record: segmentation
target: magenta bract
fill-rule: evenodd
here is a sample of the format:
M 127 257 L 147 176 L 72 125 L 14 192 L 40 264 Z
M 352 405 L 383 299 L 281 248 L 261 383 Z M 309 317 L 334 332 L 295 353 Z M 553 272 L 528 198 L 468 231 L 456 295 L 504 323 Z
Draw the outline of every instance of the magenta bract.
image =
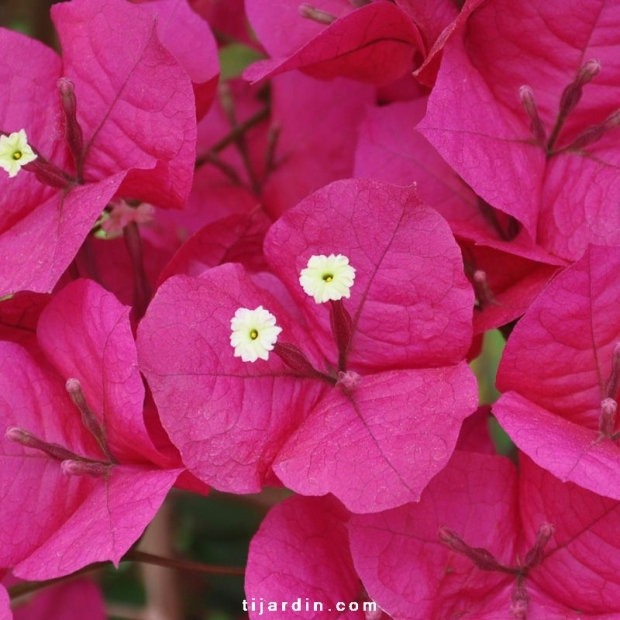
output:
M 301 493 L 318 496 L 333 491 L 351 510 L 372 511 L 417 499 L 430 478 L 444 466 L 453 450 L 462 420 L 475 410 L 477 399 L 475 381 L 463 360 L 471 342 L 472 291 L 463 274 L 460 254 L 446 223 L 434 211 L 421 204 L 414 190 L 374 181 L 351 180 L 332 183 L 287 212 L 270 230 L 265 240 L 265 255 L 286 289 L 272 277 L 250 278 L 239 266 L 225 265 L 206 271 L 199 280 L 176 276 L 162 285 L 139 328 L 140 364 L 148 379 L 164 425 L 189 469 L 205 482 L 236 493 L 256 491 L 271 479 L 271 468 L 286 485 Z M 349 345 L 345 354 L 332 333 L 329 304 L 317 304 L 300 288 L 299 275 L 312 255 L 346 254 L 357 273 L 350 297 L 341 302 L 351 318 Z M 273 314 L 282 330 L 278 342 L 295 349 L 305 362 L 292 363 L 273 351 L 268 360 L 249 364 L 234 356 L 230 345 L 231 321 L 238 307 L 252 309 L 261 306 Z
M 419 130 L 484 200 L 520 221 L 530 236 L 548 251 L 571 261 L 579 258 L 589 243 L 612 245 L 619 243 L 620 215 L 611 207 L 620 197 L 615 171 L 618 161 L 615 130 L 618 105 L 617 93 L 608 85 L 617 82 L 619 67 L 612 33 L 620 20 L 620 12 L 616 3 L 594 0 L 577 13 L 561 2 L 548 3 L 543 6 L 531 1 L 515 3 L 503 1 L 485 4 L 469 18 L 465 35 L 454 38 L 445 46 L 441 69 L 429 101 L 428 112 Z M 555 20 L 559 29 L 549 29 L 549 19 Z
M 346 77 L 366 82 L 384 84 L 396 79 L 413 70 L 413 59 L 415 51 L 421 48 L 421 40 L 417 28 L 399 8 L 387 2 L 377 2 L 361 8 L 333 22 L 288 57 L 256 62 L 243 72 L 246 79 L 254 81 L 295 69 L 300 69 L 312 76 L 323 79 L 332 79 L 336 77 Z
M 0 130 L 9 132 L 25 129 L 29 142 L 39 154 L 38 162 L 48 159 L 63 187 L 44 185 L 32 171 L 22 170 L 15 179 L 2 178 L 0 233 L 0 259 L 5 267 L 0 278 L 0 295 L 24 289 L 49 293 L 61 276 L 106 205 L 116 193 L 168 207 L 182 207 L 191 186 L 195 153 L 195 122 L 194 97 L 188 75 L 156 37 L 156 18 L 147 10 L 122 0 L 80 0 L 55 6 L 52 11 L 63 49 L 63 61 L 51 50 L 23 36 L 6 31 L 0 32 L 1 61 L 0 79 L 9 86 L 1 91 Z M 72 121 L 67 119 L 57 83 L 63 77 L 63 88 L 73 92 L 76 109 Z M 5 59 L 26 56 L 30 61 L 17 66 Z M 74 136 L 78 124 L 83 138 Z M 75 132 L 65 139 L 65 131 Z
M 192 81 L 196 103 L 196 115 L 199 120 L 205 115 L 213 102 L 220 72 L 217 45 L 209 24 L 191 9 L 187 0 L 139 0 L 137 2 L 157 15 L 157 34 L 160 41 L 175 58 L 188 74 Z
M 326 24 L 302 17 L 299 10 L 300 3 L 296 0 L 246 0 L 245 9 L 248 20 L 259 41 L 270 56 L 275 57 L 289 56 L 322 32 L 325 28 Z M 320 6 L 320 10 L 337 18 L 350 14 L 355 9 L 348 0 L 323 0 Z
M 505 349 L 498 374 L 498 388 L 504 393 L 493 409 L 501 424 L 518 446 L 540 465 L 563 480 L 568 480 L 603 495 L 620 499 L 620 489 L 614 472 L 620 458 L 620 450 L 616 444 L 616 425 L 613 419 L 608 429 L 602 426 L 603 400 L 618 398 L 617 324 L 620 319 L 620 291 L 616 283 L 620 257 L 619 249 L 591 246 L 582 259 L 556 277 L 536 300 L 514 330 Z
M 513 464 L 504 458 L 457 452 L 448 466 L 426 488 L 419 503 L 372 515 L 353 515 L 349 521 L 351 551 L 355 567 L 369 595 L 392 617 L 404 620 L 437 620 L 451 616 L 469 615 L 481 620 L 495 620 L 499 618 L 526 618 L 530 620 L 547 620 L 572 617 L 575 612 L 599 619 L 612 620 L 620 603 L 620 581 L 617 577 L 620 511 L 618 502 L 595 495 L 572 484 L 564 484 L 526 458 L 522 457 L 519 478 Z
M 269 613 L 268 602 L 277 602 L 277 618 L 311 618 L 316 617 L 353 620 L 360 617 L 358 613 L 344 613 L 335 607 L 340 602 L 360 601 L 363 589 L 354 569 L 349 549 L 346 524 L 349 514 L 332 496 L 321 498 L 292 497 L 271 509 L 251 543 L 246 571 L 245 589 L 249 618 L 259 618 L 263 602 L 263 614 Z M 323 606 L 319 610 L 315 609 L 315 602 Z M 288 605 L 282 610 L 281 603 L 285 601 Z
M 0 379 L 4 395 L 0 408 L 3 434 L 10 427 L 13 442 L 4 437 L 0 443 L 0 521 L 0 565 L 11 566 L 18 577 L 31 580 L 47 579 L 70 573 L 94 561 L 109 560 L 116 563 L 144 530 L 183 468 L 156 451 L 141 418 L 145 391 L 137 368 L 135 348 L 129 322 L 129 309 L 120 305 L 113 296 L 91 282 L 77 281 L 58 294 L 42 313 L 37 328 L 38 341 L 1 342 L 3 364 Z M 37 440 L 26 442 L 26 433 Z
M 376 98 L 375 88 L 370 85 L 357 83 L 342 78 L 324 82 L 295 71 L 278 76 L 272 80 L 272 124 L 279 128 L 275 154 L 275 169 L 270 172 L 262 188 L 261 197 L 267 211 L 274 219 L 311 193 L 336 180 L 352 177 L 358 126 L 362 120 L 366 109 Z

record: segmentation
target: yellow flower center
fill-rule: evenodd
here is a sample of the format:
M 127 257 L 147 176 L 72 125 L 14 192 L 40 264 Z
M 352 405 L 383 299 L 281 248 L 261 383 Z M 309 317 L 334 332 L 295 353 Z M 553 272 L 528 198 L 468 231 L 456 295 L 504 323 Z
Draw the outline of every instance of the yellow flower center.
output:
M 22 152 L 18 150 L 16 150 L 13 154 L 12 156 L 15 161 L 20 160 L 22 157 Z
M 333 278 L 333 275 L 331 274 L 325 274 L 322 279 L 327 283 L 332 282 Z
M 256 329 L 252 329 L 250 333 L 250 337 L 252 340 L 256 340 L 258 336 L 258 332 Z

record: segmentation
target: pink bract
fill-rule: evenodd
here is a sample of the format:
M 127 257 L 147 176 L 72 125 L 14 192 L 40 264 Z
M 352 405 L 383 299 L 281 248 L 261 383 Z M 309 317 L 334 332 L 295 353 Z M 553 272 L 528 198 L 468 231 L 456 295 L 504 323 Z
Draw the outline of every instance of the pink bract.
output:
M 354 569 L 349 549 L 346 524 L 349 514 L 333 497 L 309 498 L 296 496 L 288 499 L 271 509 L 251 543 L 246 571 L 245 589 L 250 618 L 259 618 L 259 602 L 264 601 L 264 614 L 268 613 L 267 601 L 288 601 L 288 609 L 279 611 L 278 618 L 309 618 L 318 617 L 313 605 L 317 601 L 324 606 L 319 617 L 329 619 L 343 618 L 349 620 L 359 619 L 359 613 L 336 611 L 336 603 L 342 601 L 357 601 L 362 596 L 363 588 Z M 297 611 L 289 605 L 299 598 L 301 611 Z M 310 602 L 310 609 L 306 609 L 306 601 Z M 252 611 L 252 602 L 256 605 L 256 610 Z
M 418 29 L 399 8 L 387 2 L 376 2 L 361 8 L 333 22 L 288 57 L 262 61 L 253 64 L 245 70 L 244 77 L 250 81 L 255 81 L 287 71 L 300 69 L 312 76 L 322 79 L 332 79 L 336 77 L 345 77 L 371 83 L 386 84 L 413 70 L 414 52 L 422 46 Z
M 190 187 L 193 172 L 195 139 L 195 116 L 191 84 L 185 71 L 157 40 L 155 17 L 144 9 L 121 0 L 78 0 L 53 7 L 53 14 L 63 49 L 63 61 L 51 50 L 16 33 L 0 31 L 0 48 L 5 49 L 0 62 L 0 77 L 7 86 L 0 95 L 0 127 L 5 133 L 25 129 L 31 145 L 61 173 L 66 175 L 64 188 L 46 186 L 25 169 L 14 179 L 4 179 L 0 200 L 0 259 L 4 266 L 0 283 L 0 295 L 25 289 L 48 293 L 56 284 L 108 202 L 117 193 L 171 207 L 182 207 Z M 83 146 L 75 162 L 65 138 L 65 118 L 56 81 L 65 77 L 64 87 L 73 84 L 77 106 L 77 121 L 83 133 Z M 18 67 L 7 60 L 17 54 L 30 60 Z
M 196 101 L 196 115 L 199 120 L 204 116 L 212 104 L 220 73 L 217 45 L 209 24 L 190 8 L 187 0 L 141 0 L 137 2 L 157 15 L 157 34 L 161 42 L 174 56 L 191 78 Z
M 119 171 L 128 171 L 120 190 L 121 194 L 166 207 L 182 208 L 190 188 L 193 172 L 196 130 L 194 96 L 187 73 L 159 41 L 157 33 L 157 18 L 146 8 L 119 0 L 73 0 L 53 7 L 52 16 L 57 27 L 63 51 L 63 74 L 74 81 L 78 108 L 78 119 L 84 132 L 85 150 L 85 179 L 105 178 Z
M 159 281 L 163 282 L 174 274 L 184 274 L 197 277 L 208 268 L 228 262 L 237 262 L 242 264 L 250 271 L 262 271 L 267 268 L 262 252 L 263 239 L 270 223 L 260 210 L 254 213 L 246 215 L 232 215 L 207 225 L 187 240 L 175 254 L 162 272 Z
M 595 495 L 572 484 L 564 484 L 525 457 L 520 460 L 520 475 L 506 458 L 456 452 L 452 461 L 428 486 L 419 502 L 374 515 L 353 515 L 349 521 L 351 550 L 355 567 L 369 595 L 388 613 L 401 620 L 431 620 L 468 615 L 475 619 L 524 618 L 531 620 L 552 620 L 572 617 L 579 613 L 602 620 L 613 620 L 620 601 L 620 581 L 617 577 L 620 511 L 618 502 Z
M 532 245 L 527 234 L 508 234 L 503 228 L 495 210 L 479 198 L 440 156 L 435 149 L 415 128 L 424 115 L 426 108 L 426 98 L 368 109 L 365 121 L 361 124 L 356 152 L 355 176 L 379 179 L 402 185 L 414 183 L 422 200 L 439 211 L 448 221 L 462 248 L 466 273 L 474 285 L 479 303 L 474 319 L 475 334 L 507 323 L 521 315 L 544 286 L 563 261 Z M 481 285 L 475 282 L 475 273 L 483 271 L 486 279 Z
M 173 459 L 167 459 L 156 450 L 146 430 L 142 416 L 144 389 L 137 367 L 135 348 L 129 322 L 129 308 L 120 305 L 113 296 L 92 282 L 78 281 L 60 292 L 42 313 L 37 327 L 38 344 L 32 339 L 21 343 L 1 342 L 3 364 L 0 380 L 5 397 L 0 406 L 3 431 L 11 427 L 20 428 L 37 437 L 56 452 L 56 456 L 3 439 L 1 443 L 0 510 L 3 527 L 0 533 L 1 566 L 13 566 L 15 575 L 28 580 L 48 579 L 67 574 L 96 561 L 110 560 L 116 563 L 141 534 L 182 470 Z M 78 381 L 87 404 L 96 419 L 97 433 L 87 430 L 79 410 L 65 389 L 65 382 L 70 378 Z M 76 475 L 64 474 L 68 461 Z M 92 476 L 85 473 L 92 465 L 98 473 Z
M 326 82 L 315 79 L 296 71 L 278 76 L 272 80 L 272 127 L 278 128 L 273 170 L 269 172 L 261 192 L 261 198 L 268 213 L 275 219 L 313 192 L 336 180 L 353 176 L 354 155 L 358 126 L 363 118 L 366 107 L 375 101 L 375 88 L 369 85 L 357 83 L 341 78 Z
M 531 306 L 509 338 L 498 372 L 498 387 L 504 394 L 493 408 L 495 415 L 516 444 L 540 465 L 564 481 L 571 481 L 602 495 L 620 499 L 620 489 L 615 471 L 620 461 L 620 452 L 614 435 L 617 427 L 613 418 L 605 429 L 602 425 L 603 400 L 618 398 L 618 386 L 609 380 L 618 375 L 617 347 L 619 342 L 617 326 L 620 320 L 620 291 L 617 285 L 617 276 L 620 265 L 620 249 L 591 246 L 582 258 L 555 278 Z
M 225 265 L 207 271 L 198 279 L 175 277 L 162 284 L 139 329 L 138 342 L 141 366 L 148 379 L 164 425 L 190 470 L 207 483 L 232 492 L 255 492 L 271 479 L 271 467 L 284 483 L 301 494 L 320 495 L 333 491 L 351 510 L 372 511 L 416 499 L 430 478 L 442 468 L 453 450 L 462 420 L 474 411 L 477 399 L 475 382 L 464 360 L 471 341 L 472 290 L 463 274 L 460 253 L 445 222 L 434 211 L 421 204 L 412 188 L 401 188 L 374 181 L 350 180 L 336 182 L 310 196 L 285 214 L 270 230 L 265 241 L 265 254 L 280 282 L 271 276 L 251 279 L 239 266 Z M 345 253 L 357 271 L 355 284 L 344 306 L 351 317 L 352 339 L 344 362 L 331 332 L 329 306 L 316 304 L 300 289 L 299 273 L 312 255 Z M 229 342 L 232 316 L 239 307 L 253 309 L 260 306 L 270 310 L 283 330 L 279 340 L 295 348 L 306 361 L 304 368 L 287 365 L 273 352 L 268 360 L 249 365 L 234 356 Z M 361 382 L 349 391 L 337 385 L 339 370 L 361 375 Z
M 581 142 L 580 132 L 596 131 L 618 108 L 617 90 L 609 86 L 616 83 L 620 67 L 612 34 L 620 19 L 620 11 L 616 3 L 603 0 L 589 0 L 578 13 L 559 1 L 543 5 L 531 1 L 516 3 L 502 1 L 485 4 L 470 17 L 465 34 L 452 39 L 445 48 L 440 72 L 430 97 L 428 112 L 419 129 L 455 169 L 485 201 L 519 220 L 534 240 L 549 252 L 569 260 L 578 259 L 589 243 L 612 245 L 619 243 L 620 217 L 613 208 L 620 196 L 620 186 L 617 182 L 618 153 L 614 122 L 595 139 Z M 600 75 L 585 79 L 578 97 L 575 85 L 589 60 L 601 65 Z M 530 115 L 520 100 L 522 86 L 530 87 L 534 103 L 528 103 Z M 574 95 L 562 95 L 570 84 Z M 539 124 L 536 130 L 531 127 L 535 115 Z
M 303 18 L 300 13 L 298 0 L 246 0 L 245 5 L 248 20 L 258 39 L 269 55 L 273 57 L 288 56 L 317 36 L 325 29 L 326 25 L 311 19 Z M 353 5 L 347 0 L 322 0 L 309 4 L 337 18 L 350 14 L 354 9 Z

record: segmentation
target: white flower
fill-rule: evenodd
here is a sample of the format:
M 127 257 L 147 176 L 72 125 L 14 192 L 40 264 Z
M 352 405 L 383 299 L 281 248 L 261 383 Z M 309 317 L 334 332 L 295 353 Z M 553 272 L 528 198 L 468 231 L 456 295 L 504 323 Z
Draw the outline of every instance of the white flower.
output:
M 268 360 L 269 354 L 273 349 L 281 330 L 276 324 L 275 316 L 260 306 L 255 309 L 239 308 L 231 320 L 231 328 L 230 343 L 234 350 L 234 357 L 240 357 L 245 362 L 254 362 L 258 359 Z
M 322 255 L 315 255 L 310 258 L 306 268 L 301 271 L 299 281 L 306 294 L 313 297 L 316 303 L 323 303 L 330 300 L 339 300 L 344 297 L 350 298 L 350 289 L 354 283 L 355 269 L 349 265 L 349 259 L 345 256 L 340 254 L 336 255 L 332 254 L 328 256 Z
M 25 130 L 22 128 L 19 132 L 15 132 L 8 135 L 0 135 L 0 166 L 12 177 L 16 176 L 22 166 L 35 160 L 37 157 L 28 143 Z

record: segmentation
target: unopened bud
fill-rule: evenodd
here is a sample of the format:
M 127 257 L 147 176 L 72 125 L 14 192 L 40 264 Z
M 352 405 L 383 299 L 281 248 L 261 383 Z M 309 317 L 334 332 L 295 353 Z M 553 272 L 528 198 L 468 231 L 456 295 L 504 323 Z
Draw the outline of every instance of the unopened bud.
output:
M 476 295 L 480 308 L 482 309 L 490 305 L 499 305 L 489 285 L 486 272 L 482 270 L 476 270 L 473 274 L 472 279 Z
M 353 332 L 353 324 L 351 316 L 344 306 L 342 300 L 331 300 L 330 319 L 332 330 L 337 346 L 339 353 L 339 358 L 338 367 L 339 371 L 345 371 L 348 352 Z
M 616 129 L 620 124 L 620 108 L 611 113 L 605 120 L 602 124 L 606 130 Z
M 34 173 L 38 181 L 46 185 L 59 189 L 67 190 L 76 181 L 73 179 L 62 170 L 55 165 L 44 158 L 39 153 L 37 159 L 23 166 L 24 170 Z
M 76 458 L 75 454 L 58 444 L 44 441 L 25 430 L 17 427 L 10 427 L 5 434 L 5 438 L 10 441 L 20 444 L 27 447 L 41 451 L 53 458 L 57 460 L 62 460 Z
M 602 436 L 609 437 L 613 434 L 615 426 L 615 420 L 617 408 L 617 402 L 611 398 L 604 398 L 601 403 L 601 412 L 599 420 L 599 430 Z
M 83 134 L 77 118 L 77 104 L 74 84 L 69 78 L 61 77 L 57 83 L 61 99 L 61 106 L 63 110 L 65 118 L 65 132 L 68 145 L 74 159 L 79 180 L 82 176 L 83 156 L 84 152 L 83 143 Z
M 81 413 L 82 422 L 85 427 L 96 440 L 104 454 L 110 462 L 116 462 L 112 456 L 107 445 L 104 429 L 95 415 L 88 405 L 79 380 L 75 378 L 69 378 L 66 382 L 65 387 L 71 399 Z
M 96 462 L 77 460 L 64 460 L 61 464 L 62 471 L 67 475 L 77 476 L 82 475 L 87 475 L 93 477 L 102 477 L 110 472 L 112 465 L 110 464 Z
M 599 60 L 595 59 L 591 59 L 586 62 L 581 68 L 578 73 L 576 80 L 577 83 L 584 85 L 589 82 L 601 72 L 602 66 Z
M 579 71 L 575 80 L 567 86 L 563 92 L 561 97 L 559 114 L 561 118 L 565 118 L 576 106 L 582 95 L 583 86 L 592 80 L 601 70 L 601 63 L 597 60 L 588 60 Z
M 537 143 L 542 145 L 545 144 L 547 139 L 545 127 L 539 115 L 532 88 L 528 85 L 522 85 L 519 90 L 519 97 L 522 105 L 530 119 L 530 129 Z
M 310 19 L 321 24 L 328 25 L 336 21 L 337 17 L 327 12 L 306 3 L 302 3 L 298 9 L 300 14 L 303 18 Z
M 483 548 L 475 548 L 471 547 L 460 538 L 455 532 L 444 526 L 438 529 L 438 537 L 441 543 L 449 547 L 456 552 L 469 558 L 475 566 L 485 571 L 497 571 L 513 573 L 516 571 L 502 566 L 489 551 Z
M 603 123 L 589 127 L 582 132 L 574 139 L 572 143 L 562 150 L 578 150 L 596 142 L 602 138 L 608 131 L 617 127 L 620 125 L 620 110 L 617 110 L 610 115 Z
M 81 384 L 77 378 L 69 378 L 66 382 L 65 387 L 73 402 L 81 412 L 82 422 L 89 432 L 96 438 L 100 437 L 102 432 L 101 426 L 98 419 L 89 407 L 86 401 Z
M 35 439 L 31 434 L 24 430 L 20 428 L 16 427 L 11 427 L 6 430 L 5 434 L 5 438 L 10 441 L 15 443 L 19 443 L 23 445 L 32 445 L 32 440 Z
M 553 535 L 555 530 L 554 526 L 549 523 L 545 522 L 541 524 L 537 533 L 535 542 L 531 549 L 527 553 L 524 560 L 524 568 L 530 569 L 540 564 L 543 558 L 544 549 Z

